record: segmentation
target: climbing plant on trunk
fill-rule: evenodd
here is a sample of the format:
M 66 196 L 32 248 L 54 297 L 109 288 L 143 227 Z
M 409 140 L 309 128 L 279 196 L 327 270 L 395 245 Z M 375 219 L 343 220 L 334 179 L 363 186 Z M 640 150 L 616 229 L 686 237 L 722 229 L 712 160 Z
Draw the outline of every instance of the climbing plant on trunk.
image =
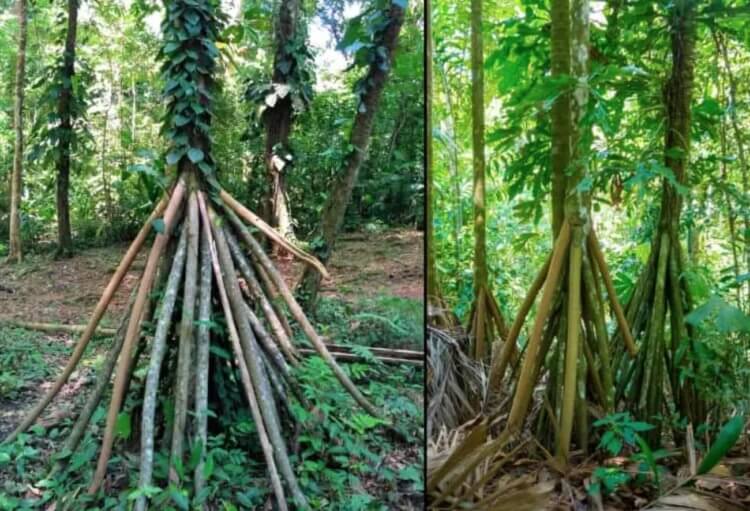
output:
M 312 85 L 313 79 L 311 65 L 312 57 L 306 39 L 306 30 L 303 23 L 300 0 L 282 0 L 279 4 L 278 14 L 275 21 L 275 47 L 271 83 L 250 84 L 246 92 L 246 97 L 257 104 L 259 109 L 258 113 L 265 130 L 264 158 L 266 165 L 269 187 L 266 201 L 267 217 L 272 226 L 277 227 L 283 236 L 291 241 L 295 239 L 293 220 L 287 193 L 287 175 L 293 167 L 294 160 L 289 141 L 293 125 L 294 117 L 302 113 L 312 99 Z
M 18 51 L 16 59 L 15 93 L 14 104 L 14 128 L 15 134 L 13 167 L 11 179 L 9 242 L 9 248 L 8 261 L 21 262 L 23 255 L 22 250 L 20 212 L 22 189 L 23 160 L 24 150 L 23 116 L 24 108 L 25 69 L 26 57 L 27 23 L 27 5 L 26 0 L 17 0 L 16 5 L 19 23 L 18 44 Z
M 62 374 L 6 440 L 10 441 L 32 425 L 63 386 L 77 366 L 101 318 L 152 230 L 156 231 L 132 304 L 98 375 L 96 383 L 76 421 L 58 462 L 63 466 L 76 449 L 114 372 L 114 382 L 96 469 L 87 493 L 100 494 L 114 447 L 119 414 L 123 410 L 140 357 L 148 356 L 145 386 L 134 390 L 141 411 L 138 510 L 147 508 L 149 490 L 157 485 L 193 486 L 194 504 L 204 506 L 204 466 L 211 396 L 216 396 L 217 361 L 211 359 L 211 346 L 230 353 L 237 369 L 232 378 L 244 394 L 263 453 L 277 508 L 308 508 L 307 500 L 300 487 L 287 448 L 288 434 L 295 428 L 281 419 L 291 420 L 289 390 L 306 409 L 310 406 L 290 370 L 298 364 L 299 352 L 293 342 L 290 320 L 294 319 L 340 383 L 369 414 L 377 416 L 381 413 L 364 397 L 330 353 L 287 286 L 282 275 L 251 232 L 250 227 L 324 275 L 327 271 L 319 261 L 303 252 L 220 187 L 212 154 L 211 125 L 216 88 L 215 73 L 219 53 L 215 43 L 224 20 L 213 0 L 169 0 L 162 26 L 164 41 L 161 51 L 167 111 L 164 128 L 170 147 L 166 161 L 176 173 L 175 182 L 151 214 L 126 253 L 110 281 Z M 166 481 L 156 481 L 153 468 L 158 434 L 169 440 L 169 469 Z M 186 453 L 200 456 L 193 475 L 184 472 Z M 158 396 L 166 391 L 173 395 L 173 413 Z M 210 326 L 223 319 L 224 330 Z M 155 329 L 150 336 L 152 319 Z
M 377 0 L 372 8 L 362 15 L 362 20 L 355 26 L 367 28 L 366 41 L 357 46 L 359 50 L 355 53 L 355 62 L 361 65 L 367 65 L 368 70 L 364 77 L 357 81 L 354 92 L 358 95 L 357 110 L 349 139 L 350 149 L 338 174 L 331 185 L 331 191 L 324 206 L 314 242 L 316 255 L 325 264 L 330 258 L 357 180 L 360 169 L 367 155 L 373 124 L 388 75 L 393 63 L 399 35 L 404 19 L 404 3 L 400 0 Z M 300 284 L 300 295 L 311 307 L 316 303 L 321 281 L 321 274 L 305 269 Z M 360 35 L 343 38 L 351 44 L 351 37 L 356 39 Z
M 474 245 L 474 300 L 472 304 L 468 328 L 471 338 L 470 355 L 479 361 L 489 357 L 495 341 L 505 338 L 507 330 L 500 308 L 492 292 L 489 282 L 486 248 L 485 168 L 484 105 L 484 64 L 482 42 L 482 0 L 471 0 L 471 35 L 472 115 L 473 167 Z
M 71 152 L 72 140 L 75 135 L 73 131 L 73 122 L 76 116 L 77 108 L 73 82 L 75 72 L 76 44 L 78 25 L 78 0 L 67 0 L 67 27 L 62 64 L 59 72 L 57 112 L 59 124 L 57 131 L 57 153 L 56 168 L 57 172 L 56 191 L 56 202 L 58 237 L 57 255 L 65 257 L 72 253 L 72 239 L 70 218 L 69 195 L 71 163 Z

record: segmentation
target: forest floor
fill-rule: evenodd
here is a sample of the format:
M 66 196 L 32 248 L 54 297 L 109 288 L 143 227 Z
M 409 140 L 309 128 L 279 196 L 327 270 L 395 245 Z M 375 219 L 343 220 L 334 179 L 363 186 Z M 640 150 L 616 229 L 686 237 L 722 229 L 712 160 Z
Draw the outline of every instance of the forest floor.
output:
M 77 335 L 45 333 L 1 326 L 4 320 L 85 325 L 127 245 L 84 249 L 69 260 L 53 260 L 49 254 L 32 254 L 19 266 L 0 265 L 0 333 L 3 349 L 0 353 L 0 438 L 5 437 L 20 420 L 25 412 L 52 383 L 64 365 L 77 339 Z M 349 233 L 342 236 L 328 268 L 332 278 L 323 282 L 321 305 L 316 319 L 319 324 L 346 315 L 343 325 L 335 325 L 324 334 L 338 340 L 345 336 L 351 342 L 421 350 L 423 252 L 421 232 L 391 229 L 378 233 Z M 83 369 L 77 370 L 38 423 L 46 428 L 74 416 L 83 393 L 79 391 L 93 382 L 95 366 L 102 360 L 110 342 L 109 338 L 96 337 L 82 362 Z M 100 325 L 116 328 L 145 263 L 147 252 L 143 250 L 126 276 Z M 394 464 L 396 469 L 423 461 L 420 446 L 405 446 L 388 456 L 385 462 Z M 366 321 L 357 317 L 360 313 L 393 327 L 398 334 L 382 334 L 383 330 L 367 325 L 368 338 L 358 331 Z M 302 270 L 300 265 L 285 259 L 276 261 L 290 284 L 297 280 Z M 405 508 L 421 508 L 421 498 L 413 488 L 404 493 Z M 415 393 L 407 397 L 421 410 L 422 396 Z M 56 447 L 50 443 L 50 453 Z
M 630 511 L 641 509 L 656 511 L 750 511 L 750 419 L 745 418 L 738 441 L 734 444 L 727 441 L 728 433 L 711 430 L 700 424 L 695 435 L 682 427 L 664 428 L 659 448 L 649 447 L 637 431 L 647 431 L 649 425 L 635 420 L 628 412 L 612 413 L 607 421 L 597 422 L 588 434 L 593 441 L 587 451 L 573 450 L 568 465 L 562 462 L 537 440 L 535 433 L 541 414 L 552 412 L 542 390 L 549 380 L 539 384 L 526 424 L 530 425 L 520 435 L 501 445 L 497 443 L 507 423 L 509 400 L 504 402 L 504 408 L 487 417 L 478 409 L 463 408 L 460 403 L 479 403 L 486 390 L 483 371 L 460 348 L 467 338 L 461 329 L 445 330 L 430 327 L 427 342 L 427 375 L 441 374 L 428 380 L 427 397 L 433 405 L 430 410 L 431 430 L 427 443 L 427 498 L 430 509 L 490 509 L 520 511 Z M 697 476 L 697 468 L 717 444 L 726 446 L 709 472 Z M 474 467 L 468 460 L 481 451 L 483 460 Z M 687 436 L 682 445 L 675 441 L 676 431 Z M 592 413 L 601 418 L 601 411 L 591 407 Z
M 99 248 L 92 248 L 80 252 L 70 259 L 52 260 L 49 255 L 30 254 L 20 266 L 0 266 L 0 321 L 9 319 L 48 323 L 85 324 L 128 245 L 122 244 Z M 332 278 L 323 281 L 322 291 L 324 296 L 338 296 L 350 303 L 380 295 L 388 295 L 415 300 L 423 300 L 423 234 L 417 230 L 393 229 L 377 233 L 348 233 L 341 236 L 328 269 Z M 126 276 L 101 324 L 112 328 L 124 311 L 130 294 L 144 266 L 147 255 L 145 249 L 139 255 Z M 291 285 L 302 273 L 302 266 L 286 258 L 276 262 Z

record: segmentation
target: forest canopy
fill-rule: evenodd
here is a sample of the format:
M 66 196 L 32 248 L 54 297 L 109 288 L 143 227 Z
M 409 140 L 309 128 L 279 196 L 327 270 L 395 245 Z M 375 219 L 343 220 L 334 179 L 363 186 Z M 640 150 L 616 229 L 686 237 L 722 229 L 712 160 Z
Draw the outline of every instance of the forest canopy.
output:
M 159 60 L 161 5 L 155 2 L 80 2 L 77 36 L 75 74 L 72 82 L 77 103 L 71 151 L 70 214 L 75 244 L 86 246 L 131 239 L 164 186 L 167 141 L 161 136 L 163 80 Z M 311 242 L 331 183 L 348 151 L 349 136 L 357 106 L 356 84 L 366 71 L 365 62 L 354 57 L 368 35 L 349 28 L 348 20 L 362 13 L 365 3 L 315 4 L 303 3 L 300 15 L 310 44 L 296 43 L 304 66 L 290 146 L 293 169 L 288 172 L 288 193 L 295 225 L 302 241 Z M 362 226 L 422 226 L 422 88 L 422 38 L 417 9 L 410 9 L 405 27 L 399 38 L 399 52 L 375 120 L 368 156 L 363 165 L 346 220 L 347 229 Z M 274 2 L 243 2 L 226 5 L 228 21 L 221 35 L 219 76 L 220 90 L 216 98 L 216 118 L 212 128 L 216 144 L 215 156 L 222 180 L 248 207 L 258 210 L 269 186 L 265 176 L 264 146 L 265 137 L 255 91 L 268 82 L 274 65 Z M 55 241 L 55 151 L 49 128 L 55 109 L 56 89 L 52 78 L 62 53 L 66 31 L 66 2 L 39 1 L 28 4 L 28 43 L 26 51 L 26 142 L 21 231 L 25 246 L 33 251 Z M 18 25 L 14 1 L 5 1 L 0 16 L 0 152 L 0 254 L 8 253 L 8 221 L 14 140 L 13 121 Z

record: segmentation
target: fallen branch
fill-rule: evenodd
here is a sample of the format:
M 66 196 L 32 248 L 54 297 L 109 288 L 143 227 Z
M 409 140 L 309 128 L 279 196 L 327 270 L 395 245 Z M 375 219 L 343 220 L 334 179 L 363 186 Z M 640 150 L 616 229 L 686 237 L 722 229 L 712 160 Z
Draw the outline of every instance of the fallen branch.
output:
M 10 319 L 0 319 L 0 325 L 38 331 L 48 333 L 63 333 L 80 334 L 86 331 L 87 325 L 73 325 L 54 323 L 46 323 L 28 322 Z M 101 327 L 97 327 L 94 333 L 105 336 L 116 336 L 117 330 L 113 328 Z
M 384 363 L 395 364 L 423 365 L 423 360 L 419 359 L 399 358 L 377 355 L 373 353 L 374 357 Z M 358 354 L 347 352 L 340 352 L 331 350 L 331 355 L 338 360 L 345 360 L 366 361 L 366 358 Z M 316 355 L 318 354 L 316 350 L 308 348 L 302 348 L 298 350 L 304 355 Z

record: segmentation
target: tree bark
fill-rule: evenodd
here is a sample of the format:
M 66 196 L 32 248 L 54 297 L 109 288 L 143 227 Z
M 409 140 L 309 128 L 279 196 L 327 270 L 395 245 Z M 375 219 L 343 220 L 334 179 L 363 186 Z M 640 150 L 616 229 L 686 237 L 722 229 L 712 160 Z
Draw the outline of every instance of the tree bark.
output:
M 485 191 L 485 183 L 484 88 L 482 26 L 482 0 L 471 0 L 471 88 L 472 124 L 473 180 L 474 234 L 474 285 L 475 291 L 487 283 L 488 276 L 486 254 Z
M 570 108 L 570 94 L 565 90 L 552 105 L 551 116 L 551 169 L 552 175 L 551 182 L 553 240 L 557 237 L 563 222 L 565 214 L 564 210 L 566 183 L 565 172 L 571 156 L 570 133 L 571 129 Z M 553 77 L 570 76 L 571 72 L 570 61 L 570 6 L 568 0 L 551 3 L 551 72 Z
M 27 33 L 27 9 L 26 0 L 17 0 L 18 17 L 19 21 L 18 48 L 16 67 L 15 88 L 14 123 L 15 138 L 13 168 L 11 183 L 11 190 L 9 251 L 8 260 L 21 263 L 23 257 L 20 227 L 20 210 L 22 183 L 24 143 L 23 128 L 23 115 L 25 72 L 25 60 Z
M 482 33 L 482 0 L 471 0 L 471 80 L 473 175 L 474 250 L 473 273 L 474 298 L 468 329 L 471 337 L 470 354 L 475 360 L 484 360 L 488 358 L 492 349 L 497 349 L 495 333 L 499 333 L 501 338 L 505 338 L 508 332 L 499 307 L 491 290 L 487 265 L 486 242 L 485 171 L 484 75 L 483 70 L 484 65 Z
M 69 257 L 72 253 L 72 240 L 69 207 L 69 186 L 71 161 L 72 121 L 74 104 L 75 100 L 72 80 L 75 72 L 75 55 L 77 28 L 78 4 L 77 0 L 68 0 L 68 21 L 63 60 L 61 87 L 57 107 L 57 112 L 60 122 L 59 130 L 60 136 L 58 147 L 56 195 L 56 202 L 58 230 L 58 238 L 57 257 Z
M 264 155 L 267 169 L 269 185 L 269 195 L 267 199 L 270 224 L 279 230 L 284 237 L 291 240 L 295 239 L 293 223 L 287 194 L 286 175 L 290 167 L 289 150 L 289 137 L 291 132 L 294 114 L 291 93 L 279 98 L 273 107 L 266 109 L 263 115 L 266 137 Z M 276 48 L 273 66 L 272 83 L 276 85 L 288 83 L 288 77 L 296 64 L 287 47 L 297 35 L 300 12 L 299 0 L 281 0 L 275 32 Z M 283 71 L 283 65 L 288 62 L 290 66 L 286 72 Z
M 349 154 L 345 161 L 344 167 L 333 182 L 331 193 L 324 207 L 318 232 L 322 242 L 321 246 L 316 252 L 318 259 L 325 264 L 330 259 L 335 242 L 344 220 L 345 214 L 362 164 L 367 154 L 373 124 L 389 71 L 393 64 L 399 34 L 404 18 L 404 10 L 396 4 L 391 4 L 387 16 L 389 20 L 388 25 L 377 45 L 384 47 L 388 57 L 388 66 L 381 66 L 376 62 L 371 65 L 364 80 L 368 85 L 366 93 L 362 97 L 355 118 L 350 138 L 350 144 L 354 148 Z M 315 306 L 321 281 L 321 275 L 306 268 L 301 281 L 301 294 L 310 306 Z

